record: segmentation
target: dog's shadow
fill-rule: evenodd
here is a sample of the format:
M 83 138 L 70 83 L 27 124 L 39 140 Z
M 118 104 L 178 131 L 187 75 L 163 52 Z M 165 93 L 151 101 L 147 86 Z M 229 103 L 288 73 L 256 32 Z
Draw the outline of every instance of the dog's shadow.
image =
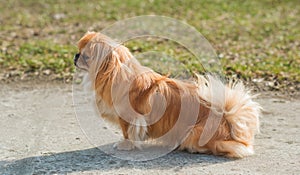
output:
M 144 161 L 136 161 L 122 160 L 118 158 L 114 157 L 103 152 L 97 148 L 91 148 L 89 149 L 79 150 L 67 152 L 58 153 L 54 153 L 46 155 L 30 157 L 25 158 L 17 160 L 9 161 L 0 161 L 0 174 L 49 174 L 57 173 L 62 174 L 75 172 L 92 171 L 98 170 L 102 172 L 121 168 L 130 169 L 139 169 L 143 170 L 152 169 L 172 169 L 175 171 L 189 165 L 206 166 L 212 164 L 216 164 L 231 161 L 233 160 L 227 158 L 210 155 L 198 154 L 191 154 L 186 152 L 178 151 L 174 151 L 166 155 L 152 160 Z M 112 146 L 110 145 L 106 145 L 103 147 Z

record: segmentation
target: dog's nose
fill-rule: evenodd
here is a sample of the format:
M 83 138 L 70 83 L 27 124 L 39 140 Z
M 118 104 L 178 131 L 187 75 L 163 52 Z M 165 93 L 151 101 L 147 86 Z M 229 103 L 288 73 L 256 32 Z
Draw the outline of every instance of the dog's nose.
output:
M 76 67 L 76 64 L 79 58 L 80 54 L 81 53 L 77 53 L 74 57 L 74 64 Z

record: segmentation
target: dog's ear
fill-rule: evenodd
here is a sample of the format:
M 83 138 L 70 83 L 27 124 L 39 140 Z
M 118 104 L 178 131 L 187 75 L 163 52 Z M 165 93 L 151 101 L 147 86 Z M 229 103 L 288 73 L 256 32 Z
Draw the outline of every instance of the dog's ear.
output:
M 109 64 L 109 62 L 114 61 L 110 58 L 112 58 L 112 53 L 113 49 L 108 45 L 106 43 L 100 42 L 93 42 L 89 44 L 89 49 L 91 53 L 91 59 L 93 62 L 92 67 L 92 71 L 94 72 L 104 71 L 106 70 L 103 70 L 107 68 L 107 64 Z
M 93 69 L 97 72 L 102 71 L 100 72 L 105 72 L 105 74 L 109 74 L 113 72 L 115 70 L 113 69 L 118 69 L 121 65 L 132 57 L 132 55 L 129 50 L 129 49 L 122 45 L 116 46 L 118 47 L 113 47 L 103 42 L 96 42 L 98 43 L 93 43 L 91 46 L 92 58 L 94 61 L 94 65 L 92 65 L 96 67 Z

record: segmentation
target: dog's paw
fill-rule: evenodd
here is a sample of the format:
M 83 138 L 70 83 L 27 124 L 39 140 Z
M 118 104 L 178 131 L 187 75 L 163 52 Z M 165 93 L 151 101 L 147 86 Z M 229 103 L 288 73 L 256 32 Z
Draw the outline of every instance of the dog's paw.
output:
M 118 150 L 129 151 L 129 150 L 133 150 L 135 147 L 133 143 L 129 140 L 122 140 L 122 141 L 115 143 L 113 147 Z

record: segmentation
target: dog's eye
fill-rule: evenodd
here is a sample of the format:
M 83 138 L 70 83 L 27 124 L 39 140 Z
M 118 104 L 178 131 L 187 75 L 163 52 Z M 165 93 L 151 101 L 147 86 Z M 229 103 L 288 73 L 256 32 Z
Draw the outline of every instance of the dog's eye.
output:
M 85 60 L 89 59 L 90 57 L 84 54 L 82 54 L 82 58 Z

